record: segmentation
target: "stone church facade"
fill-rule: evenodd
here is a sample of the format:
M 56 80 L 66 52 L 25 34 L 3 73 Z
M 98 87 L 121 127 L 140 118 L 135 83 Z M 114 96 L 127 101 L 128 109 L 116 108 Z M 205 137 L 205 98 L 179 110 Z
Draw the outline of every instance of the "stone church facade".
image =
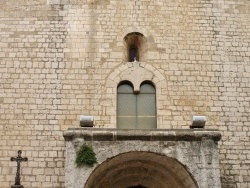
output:
M 250 188 L 250 120 L 249 116 L 250 94 L 250 2 L 246 0 L 133 0 L 129 1 L 115 0 L 0 0 L 0 153 L 0 187 L 8 188 L 15 184 L 16 163 L 9 158 L 17 156 L 17 151 L 22 149 L 22 156 L 27 157 L 28 161 L 21 162 L 21 183 L 24 187 L 41 188 L 80 188 L 130 188 L 134 187 L 159 188 L 181 187 L 192 188 L 220 187 L 227 188 Z M 82 142 L 92 146 L 98 162 L 92 167 L 87 166 L 77 167 L 74 161 L 78 147 Z M 206 116 L 206 123 L 203 129 L 189 129 L 194 115 Z M 94 117 L 94 127 L 80 127 L 80 119 L 82 115 Z

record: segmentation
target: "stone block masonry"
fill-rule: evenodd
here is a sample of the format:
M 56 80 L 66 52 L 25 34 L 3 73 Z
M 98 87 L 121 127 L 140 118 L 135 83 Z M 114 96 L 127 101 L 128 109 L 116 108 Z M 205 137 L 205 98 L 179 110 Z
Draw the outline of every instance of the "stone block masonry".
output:
M 218 147 L 217 143 L 221 137 L 220 133 L 215 130 L 205 130 L 201 129 L 193 130 L 169 130 L 165 129 L 151 130 L 127 130 L 109 129 L 80 128 L 68 130 L 64 132 L 64 136 L 66 143 L 65 184 L 66 188 L 75 188 L 83 186 L 89 188 L 94 187 L 98 188 L 121 187 L 129 187 L 133 181 L 138 182 L 147 187 L 160 187 L 164 188 L 171 187 L 181 187 L 185 188 L 192 187 L 210 187 L 217 188 L 221 187 L 220 178 L 218 151 Z M 92 167 L 85 165 L 78 167 L 74 164 L 77 149 L 82 143 L 92 145 L 96 154 L 97 164 Z M 129 180 L 126 177 L 131 176 Z M 183 165 L 182 167 L 179 162 Z
M 219 154 L 221 182 L 222 188 L 250 187 L 250 154 L 249 150 L 250 104 L 250 31 L 250 2 L 243 0 L 213 0 L 209 1 L 201 0 L 182 0 L 178 1 L 156 0 L 152 1 L 144 0 L 119 1 L 115 0 L 9 0 L 0 2 L 0 162 L 0 182 L 1 188 L 9 188 L 15 180 L 15 165 L 9 160 L 19 150 L 23 151 L 22 155 L 28 157 L 29 161 L 22 164 L 21 175 L 21 182 L 24 187 L 41 188 L 58 188 L 65 187 L 64 175 L 65 153 L 65 142 L 63 138 L 63 130 L 79 127 L 79 115 L 93 115 L 95 119 L 95 128 L 116 128 L 116 90 L 121 77 L 128 68 L 126 46 L 123 38 L 128 34 L 134 32 L 141 33 L 145 38 L 143 49 L 143 62 L 138 62 L 143 69 L 155 74 L 151 81 L 156 84 L 157 126 L 162 129 L 188 129 L 193 115 L 203 115 L 207 117 L 206 129 L 217 129 L 222 133 L 222 138 L 219 142 Z

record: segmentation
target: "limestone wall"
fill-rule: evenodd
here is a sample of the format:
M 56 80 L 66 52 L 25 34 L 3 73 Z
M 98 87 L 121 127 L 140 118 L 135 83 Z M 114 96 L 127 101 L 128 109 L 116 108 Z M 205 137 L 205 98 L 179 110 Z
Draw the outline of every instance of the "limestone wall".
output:
M 73 127 L 79 127 L 79 115 L 94 115 L 96 127 L 116 128 L 116 87 L 118 80 L 111 76 L 119 75 L 127 65 L 124 38 L 128 33 L 137 32 L 143 34 L 146 39 L 145 54 L 143 64 L 145 68 L 156 75 L 151 81 L 157 82 L 157 124 L 159 128 L 178 129 L 188 128 L 190 124 L 192 115 L 200 114 L 207 116 L 206 128 L 215 128 L 222 132 L 222 139 L 219 143 L 222 183 L 222 187 L 250 187 L 249 175 L 250 171 L 249 134 L 249 116 L 250 48 L 250 2 L 246 0 L 181 0 L 177 1 L 157 0 L 153 1 L 145 0 L 136 1 L 108 0 L 7 0 L 1 0 L 0 5 L 0 147 L 0 183 L 2 187 L 9 187 L 14 183 L 16 164 L 10 161 L 10 157 L 16 156 L 19 149 L 23 150 L 22 155 L 28 157 L 29 161 L 22 163 L 21 182 L 26 187 L 64 187 L 65 142 L 62 135 L 64 130 Z M 156 81 L 162 74 L 164 79 Z

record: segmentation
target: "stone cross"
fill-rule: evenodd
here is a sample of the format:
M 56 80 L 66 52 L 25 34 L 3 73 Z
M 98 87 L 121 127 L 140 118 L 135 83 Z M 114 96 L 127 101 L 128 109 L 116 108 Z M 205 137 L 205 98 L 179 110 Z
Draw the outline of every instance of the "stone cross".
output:
M 10 161 L 11 160 L 12 161 L 16 161 L 17 163 L 17 170 L 15 180 L 15 185 L 12 185 L 11 188 L 23 188 L 23 187 L 20 183 L 20 164 L 22 161 L 26 161 L 29 159 L 26 157 L 22 158 L 21 155 L 22 151 L 20 150 L 18 150 L 18 155 L 15 159 L 15 157 L 11 157 Z

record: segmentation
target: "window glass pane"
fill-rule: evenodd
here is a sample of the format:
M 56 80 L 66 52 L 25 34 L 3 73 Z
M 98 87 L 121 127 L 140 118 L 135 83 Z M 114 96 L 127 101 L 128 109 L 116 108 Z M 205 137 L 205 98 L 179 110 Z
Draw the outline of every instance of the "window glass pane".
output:
M 155 116 L 156 112 L 155 99 L 155 95 L 153 94 L 139 94 L 137 97 L 137 115 L 140 116 Z
M 140 88 L 140 93 L 155 93 L 155 87 L 153 85 L 149 84 L 142 84 Z
M 118 87 L 117 102 L 117 124 L 118 128 L 143 129 L 157 128 L 156 121 L 156 102 L 155 89 L 153 85 L 144 83 L 146 84 L 141 85 L 141 89 L 139 94 L 134 94 L 132 85 L 128 84 L 123 84 Z
M 136 122 L 136 95 L 132 94 L 118 94 L 117 102 L 118 102 L 117 112 L 118 112 L 117 122 L 118 128 L 126 128 L 124 129 L 131 128 L 131 129 L 135 128 Z
M 118 93 L 133 93 L 133 87 L 131 85 L 127 84 L 123 84 L 119 86 L 117 90 Z
M 118 111 L 118 116 L 135 116 L 136 114 L 136 95 L 132 94 L 118 94 L 118 105 L 117 103 L 118 107 L 117 109 Z
M 135 115 L 134 117 L 129 116 L 131 117 L 122 117 L 118 116 L 117 122 L 118 128 L 125 129 L 134 129 L 136 124 L 136 119 Z
M 156 111 L 155 98 L 155 94 L 139 94 L 137 97 L 137 128 L 140 129 L 145 129 L 156 128 Z
M 140 129 L 152 129 L 157 127 L 156 124 L 156 117 L 137 117 L 137 128 Z

